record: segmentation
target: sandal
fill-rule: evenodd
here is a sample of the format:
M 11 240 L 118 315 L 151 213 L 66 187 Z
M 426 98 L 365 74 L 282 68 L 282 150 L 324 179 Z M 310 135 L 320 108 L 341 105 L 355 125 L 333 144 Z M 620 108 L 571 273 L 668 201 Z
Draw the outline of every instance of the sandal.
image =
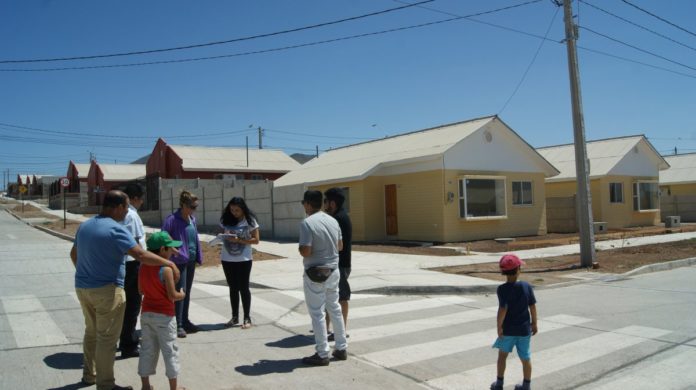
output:
M 243 322 L 242 329 L 248 329 L 252 327 L 252 323 L 250 318 L 245 318 Z
M 238 317 L 231 317 L 233 318 L 224 325 L 229 328 L 230 327 L 238 326 L 239 324 L 239 322 Z

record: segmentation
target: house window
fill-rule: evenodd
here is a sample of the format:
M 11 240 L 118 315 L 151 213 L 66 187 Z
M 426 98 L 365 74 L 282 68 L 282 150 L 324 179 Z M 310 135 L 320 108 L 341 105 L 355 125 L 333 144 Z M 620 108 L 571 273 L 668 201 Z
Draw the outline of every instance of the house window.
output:
M 636 211 L 659 210 L 659 194 L 658 183 L 654 182 L 637 182 L 633 184 L 633 209 Z
M 532 181 L 512 181 L 512 192 L 513 196 L 512 203 L 514 205 L 533 205 L 532 186 Z
M 502 177 L 466 177 L 459 180 L 459 212 L 461 218 L 472 219 L 478 218 L 483 219 L 493 218 L 506 216 L 505 179 Z
M 252 174 L 251 176 L 251 180 L 262 180 L 264 179 L 263 175 L 259 174 Z
M 623 203 L 624 201 L 623 190 L 623 183 L 609 183 L 610 197 L 610 203 Z

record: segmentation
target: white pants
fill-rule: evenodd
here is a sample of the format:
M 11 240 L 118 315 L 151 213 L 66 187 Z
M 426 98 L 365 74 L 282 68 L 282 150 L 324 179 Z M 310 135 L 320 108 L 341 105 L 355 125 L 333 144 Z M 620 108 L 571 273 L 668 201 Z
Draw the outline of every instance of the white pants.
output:
M 327 339 L 327 335 L 325 315 L 325 310 L 329 315 L 334 328 L 335 345 L 335 349 L 340 350 L 346 350 L 347 344 L 345 329 L 342 315 L 341 308 L 338 302 L 338 284 L 340 276 L 338 270 L 334 270 L 329 278 L 322 283 L 313 282 L 303 273 L 305 299 L 308 311 L 310 315 L 316 344 L 316 351 L 319 356 L 323 358 L 329 358 L 329 347 Z
M 141 344 L 138 368 L 138 374 L 142 377 L 147 377 L 155 374 L 160 350 L 162 351 L 163 358 L 166 370 L 166 374 L 167 378 L 172 379 L 177 378 L 180 369 L 178 351 L 178 345 L 176 344 L 177 332 L 177 328 L 176 317 L 152 312 L 146 312 L 141 314 Z

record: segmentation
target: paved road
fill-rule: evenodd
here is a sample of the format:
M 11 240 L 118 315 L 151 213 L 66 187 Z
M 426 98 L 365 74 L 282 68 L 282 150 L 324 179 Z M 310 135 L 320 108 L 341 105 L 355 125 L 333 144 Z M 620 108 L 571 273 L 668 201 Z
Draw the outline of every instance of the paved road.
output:
M 496 352 L 492 348 L 496 297 L 483 295 L 393 296 L 357 294 L 352 302 L 349 327 L 350 359 L 345 362 L 332 362 L 328 368 L 304 368 L 298 359 L 313 352 L 309 321 L 300 291 L 257 288 L 253 290 L 254 329 L 222 329 L 230 314 L 222 272 L 218 280 L 194 284 L 190 317 L 207 330 L 181 340 L 182 362 L 181 384 L 191 389 L 295 389 L 299 388 L 378 389 L 485 389 L 494 377 Z M 629 389 L 684 389 L 696 387 L 696 371 L 691 368 L 696 355 L 696 268 L 690 267 L 612 282 L 594 282 L 563 288 L 537 291 L 541 333 L 533 338 L 534 388 L 539 389 Z M 35 230 L 0 210 L 0 346 L 0 389 L 78 388 L 81 359 L 82 316 L 73 289 L 73 270 L 68 255 L 71 244 Z M 116 361 L 117 383 L 138 384 L 137 358 Z M 521 377 L 519 363 L 511 357 L 508 366 L 508 388 Z M 155 388 L 166 388 L 162 364 L 154 380 Z

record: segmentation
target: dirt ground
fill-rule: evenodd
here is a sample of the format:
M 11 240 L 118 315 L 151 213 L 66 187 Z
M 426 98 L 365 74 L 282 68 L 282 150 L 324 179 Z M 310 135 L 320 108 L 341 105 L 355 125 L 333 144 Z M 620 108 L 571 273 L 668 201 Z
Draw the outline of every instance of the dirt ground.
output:
M 423 243 L 353 243 L 353 250 L 358 251 L 392 253 L 435 256 L 449 256 L 466 254 L 466 248 L 470 251 L 496 253 L 569 244 L 578 242 L 578 234 L 549 234 L 544 236 L 520 237 L 509 243 L 500 243 L 493 240 L 486 240 L 469 242 L 445 243 L 441 247 L 423 246 Z M 620 248 L 597 252 L 596 259 L 599 267 L 591 271 L 603 273 L 624 273 L 644 265 L 688 258 L 696 256 L 696 239 L 671 243 Z M 521 279 L 536 285 L 546 285 L 572 281 L 569 275 L 580 277 L 589 271 L 579 267 L 580 261 L 579 255 L 570 255 L 526 260 Z M 696 231 L 696 225 L 683 225 L 679 228 L 669 229 L 659 226 L 615 230 L 595 236 L 596 241 L 619 239 L 629 243 L 631 238 L 649 235 L 669 234 L 680 232 Z M 63 228 L 63 220 L 46 213 L 32 206 L 26 205 L 23 214 L 19 204 L 12 212 L 24 218 L 46 217 L 53 220 L 42 224 L 45 228 L 73 236 L 80 222 L 68 220 L 66 228 Z M 497 264 L 478 264 L 474 265 L 448 267 L 436 269 L 438 271 L 480 277 L 504 282 L 504 277 L 498 273 Z M 203 266 L 215 266 L 220 264 L 220 245 L 212 246 L 202 243 L 204 258 Z M 281 258 L 273 255 L 254 250 L 254 260 L 266 260 Z

